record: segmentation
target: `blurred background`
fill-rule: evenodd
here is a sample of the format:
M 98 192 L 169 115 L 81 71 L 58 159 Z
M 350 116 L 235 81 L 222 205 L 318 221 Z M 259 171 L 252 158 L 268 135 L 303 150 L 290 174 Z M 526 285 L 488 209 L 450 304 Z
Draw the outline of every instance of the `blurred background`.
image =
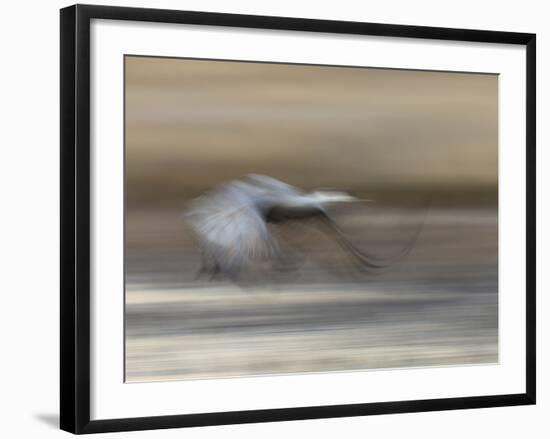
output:
M 498 79 L 497 75 L 177 59 L 126 56 L 125 61 L 125 117 L 126 211 L 125 238 L 126 294 L 126 381 L 142 381 L 383 368 L 495 363 L 498 359 Z M 414 249 L 402 263 L 379 275 L 359 274 L 335 243 L 313 230 L 296 226 L 284 230 L 285 238 L 305 249 L 308 259 L 299 271 L 275 283 L 244 289 L 223 280 L 196 279 L 201 255 L 181 217 L 187 202 L 211 188 L 249 173 L 265 174 L 307 190 L 324 187 L 351 191 L 358 196 L 375 199 L 376 203 L 335 212 L 342 227 L 364 247 L 387 256 L 398 250 L 423 218 L 426 222 Z

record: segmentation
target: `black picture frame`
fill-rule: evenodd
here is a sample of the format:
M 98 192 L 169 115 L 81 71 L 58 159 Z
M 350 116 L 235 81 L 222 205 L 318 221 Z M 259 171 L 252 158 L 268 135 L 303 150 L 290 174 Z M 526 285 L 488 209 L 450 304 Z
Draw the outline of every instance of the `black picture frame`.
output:
M 102 6 L 74 5 L 60 11 L 60 69 L 61 109 L 60 113 L 61 149 L 60 155 L 61 175 L 61 215 L 60 360 L 60 428 L 75 434 L 152 429 L 295 420 L 380 414 L 536 404 L 535 300 L 535 180 L 536 34 L 352 22 L 184 11 Z M 90 23 L 92 19 L 121 20 L 315 32 L 462 41 L 522 45 L 526 46 L 526 124 L 527 202 L 526 267 L 527 271 L 526 298 L 526 392 L 515 394 L 374 403 L 176 415 L 120 419 L 90 420 L 90 98 Z

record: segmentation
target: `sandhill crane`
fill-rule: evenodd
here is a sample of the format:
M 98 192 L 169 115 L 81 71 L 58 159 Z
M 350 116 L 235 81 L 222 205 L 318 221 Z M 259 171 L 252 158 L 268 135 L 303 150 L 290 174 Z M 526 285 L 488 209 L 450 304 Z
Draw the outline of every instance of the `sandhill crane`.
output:
M 349 253 L 362 269 L 375 271 L 381 269 L 402 258 L 409 252 L 417 238 L 419 231 L 402 251 L 390 258 L 381 258 L 359 249 L 340 229 L 333 218 L 328 212 L 327 207 L 347 203 L 371 200 L 361 200 L 344 192 L 328 191 L 316 191 L 308 193 L 288 184 L 270 177 L 261 175 L 248 175 L 243 178 L 223 184 L 195 199 L 190 203 L 183 217 L 194 233 L 203 253 L 203 265 L 199 274 L 222 275 L 231 280 L 238 281 L 249 274 L 256 275 L 288 268 L 280 248 L 280 244 L 267 227 L 270 222 L 286 222 L 290 220 L 313 219 L 319 220 L 307 224 L 315 224 L 335 239 L 342 248 Z

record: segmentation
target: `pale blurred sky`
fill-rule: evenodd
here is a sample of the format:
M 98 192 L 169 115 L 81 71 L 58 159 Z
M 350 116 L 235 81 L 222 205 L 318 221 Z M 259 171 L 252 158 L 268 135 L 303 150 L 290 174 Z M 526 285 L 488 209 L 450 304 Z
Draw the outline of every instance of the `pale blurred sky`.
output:
M 498 76 L 494 75 L 240 62 L 178 59 L 126 56 L 126 164 L 127 194 L 130 202 L 166 199 L 199 192 L 218 183 L 249 173 L 263 173 L 302 187 L 377 188 L 435 188 L 496 190 L 498 175 Z

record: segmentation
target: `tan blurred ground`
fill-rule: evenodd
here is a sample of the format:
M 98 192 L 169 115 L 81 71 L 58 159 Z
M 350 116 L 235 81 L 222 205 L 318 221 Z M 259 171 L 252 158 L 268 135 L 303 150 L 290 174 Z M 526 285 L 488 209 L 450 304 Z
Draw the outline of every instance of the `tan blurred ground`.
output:
M 187 230 L 177 219 L 177 211 L 135 212 L 133 218 L 141 218 L 132 226 L 137 229 L 153 224 L 162 224 L 161 233 L 144 238 L 141 250 L 134 249 L 127 257 L 126 298 L 126 381 L 146 381 L 366 369 L 496 363 L 498 359 L 498 291 L 496 211 L 493 207 L 435 206 L 430 210 L 425 227 L 415 247 L 406 260 L 384 273 L 373 275 L 358 272 L 333 241 L 298 229 L 292 241 L 300 240 L 309 250 L 307 261 L 298 271 L 286 274 L 276 282 L 243 288 L 223 280 L 195 279 L 200 263 L 200 254 Z M 359 245 L 382 252 L 392 252 L 399 243 L 408 222 L 417 222 L 416 212 L 397 214 L 392 207 L 380 207 L 347 215 L 342 227 L 359 238 Z

